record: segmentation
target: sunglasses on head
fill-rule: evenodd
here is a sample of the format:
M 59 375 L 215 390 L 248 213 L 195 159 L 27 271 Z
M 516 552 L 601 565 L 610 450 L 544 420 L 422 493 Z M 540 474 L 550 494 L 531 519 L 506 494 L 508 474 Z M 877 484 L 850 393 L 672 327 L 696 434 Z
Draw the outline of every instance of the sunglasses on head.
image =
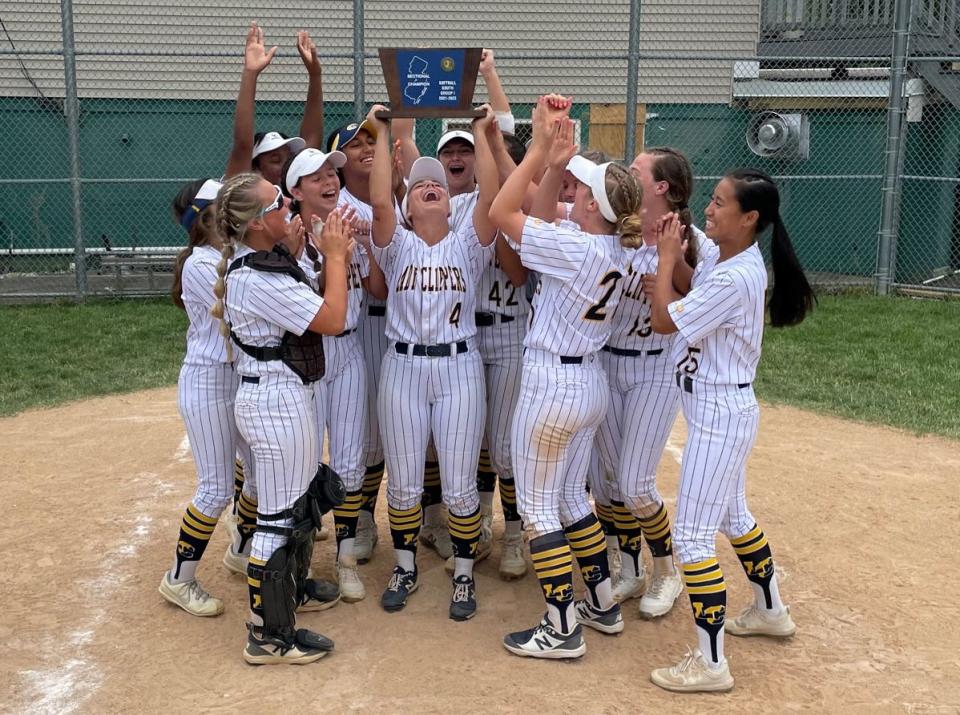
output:
M 278 210 L 284 205 L 284 194 L 279 186 L 273 185 L 277 192 L 275 199 L 268 205 L 264 207 L 258 212 L 257 217 L 260 218 L 273 211 Z

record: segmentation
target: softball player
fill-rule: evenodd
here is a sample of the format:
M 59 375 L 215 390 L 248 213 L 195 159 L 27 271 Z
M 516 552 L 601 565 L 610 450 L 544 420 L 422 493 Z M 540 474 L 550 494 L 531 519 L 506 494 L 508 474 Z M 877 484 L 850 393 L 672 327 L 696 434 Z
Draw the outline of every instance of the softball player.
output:
M 733 635 L 787 637 L 796 631 L 788 609 L 781 600 L 771 551 L 766 538 L 748 508 L 745 497 L 745 465 L 757 434 L 759 410 L 752 386 L 761 349 L 767 271 L 756 239 L 769 226 L 773 226 L 771 247 L 774 281 L 769 307 L 771 323 L 774 327 L 799 323 L 813 307 L 813 294 L 796 257 L 779 212 L 779 194 L 773 181 L 760 171 L 746 169 L 733 171 L 718 183 L 706 211 L 706 233 L 720 248 L 716 260 L 703 261 L 696 267 L 690 292 L 681 297 L 674 288 L 675 267 L 682 260 L 681 237 L 682 224 L 676 214 L 669 214 L 658 225 L 659 265 L 652 298 L 651 325 L 658 334 L 677 334 L 673 344 L 673 358 L 688 435 L 683 455 L 673 540 L 692 606 L 699 644 L 678 665 L 652 671 L 651 680 L 662 688 L 681 692 L 730 690 L 735 684 L 724 655 L 726 592 L 724 578 L 715 555 L 716 532 L 727 534 L 754 590 L 755 602 L 725 627 Z
M 645 277 L 655 276 L 657 267 L 656 226 L 659 217 L 676 210 L 685 228 L 685 239 L 699 246 L 693 255 L 704 255 L 716 249 L 693 224 L 688 205 L 693 187 L 692 169 L 683 154 L 671 148 L 652 148 L 639 155 L 630 167 L 643 189 L 644 245 L 635 251 L 623 283 L 623 296 L 614 318 L 612 335 L 601 356 L 610 383 L 611 405 L 597 435 L 597 447 L 607 468 L 616 476 L 618 495 L 612 505 L 612 516 L 617 524 L 620 548 L 624 554 L 621 580 L 613 594 L 619 602 L 642 595 L 639 610 L 643 618 L 653 618 L 667 614 L 682 591 L 682 582 L 674 566 L 669 517 L 656 486 L 656 470 L 679 409 L 679 396 L 671 360 L 673 337 L 654 333 L 650 323 L 650 302 L 643 288 Z M 654 565 L 650 588 L 643 592 L 645 575 L 639 546 L 645 538 L 651 551 Z
M 312 548 L 312 533 L 294 525 L 295 507 L 320 478 L 314 391 L 309 383 L 320 378 L 322 354 L 312 333 L 337 334 L 343 331 L 347 302 L 347 265 L 354 244 L 336 212 L 326 222 L 321 240 L 325 262 L 325 296 L 316 295 L 292 257 L 302 250 L 303 228 L 299 216 L 288 221 L 288 205 L 279 188 L 254 173 L 245 173 L 229 178 L 218 194 L 217 225 L 225 242 L 214 293 L 219 298 L 211 313 L 221 319 L 221 333 L 237 344 L 237 371 L 242 377 L 234 408 L 238 427 L 252 453 L 259 500 L 258 518 L 249 563 L 250 624 L 244 659 L 250 664 L 303 663 L 319 659 L 334 647 L 331 641 L 307 630 L 295 630 L 295 610 L 319 610 L 332 604 L 318 595 L 318 582 L 304 578 L 309 555 L 301 550 L 305 542 Z
M 324 378 L 314 383 L 319 444 L 323 444 L 324 426 L 329 433 L 330 467 L 343 479 L 347 493 L 345 503 L 334 510 L 337 544 L 337 573 L 342 599 L 351 603 L 365 598 L 365 589 L 358 575 L 355 546 L 364 475 L 363 452 L 363 431 L 367 421 L 367 401 L 356 397 L 367 395 L 366 372 L 357 329 L 363 304 L 365 290 L 380 299 L 386 298 L 387 293 L 383 275 L 376 263 L 369 260 L 369 223 L 354 234 L 366 236 L 367 245 L 354 247 L 348 268 L 348 302 L 345 328 L 339 335 L 323 337 L 326 366 Z M 339 150 L 328 153 L 308 148 L 293 157 L 285 167 L 283 188 L 294 200 L 292 210 L 300 216 L 305 225 L 320 226 L 339 203 L 340 182 L 337 170 L 345 164 L 347 158 Z M 314 237 L 308 232 L 301 266 L 308 272 L 322 273 L 322 263 L 313 242 Z
M 605 633 L 619 633 L 624 627 L 619 605 L 613 599 L 603 531 L 587 500 L 584 481 L 595 433 L 606 411 L 609 390 L 596 354 L 610 334 L 610 318 L 619 303 L 619 285 L 629 260 L 626 247 L 639 243 L 641 188 L 627 170 L 614 164 L 593 165 L 586 183 L 579 185 L 569 220 L 555 225 L 556 201 L 563 172 L 575 151 L 569 99 L 553 95 L 539 99 L 533 118 L 534 139 L 522 164 L 508 179 L 492 205 L 490 217 L 515 246 L 524 265 L 540 274 L 526 339 L 520 395 L 512 424 L 512 455 L 520 513 L 531 532 L 530 551 L 547 607 L 545 618 L 534 628 L 506 635 L 504 645 L 513 654 L 543 658 L 576 658 L 586 653 L 580 623 Z M 533 203 L 534 218 L 521 212 L 525 187 L 545 164 L 547 168 Z M 576 558 L 588 591 L 587 599 L 574 603 L 571 551 Z
M 476 612 L 476 597 L 473 566 L 480 535 L 481 520 L 475 475 L 485 413 L 483 371 L 475 339 L 476 284 L 492 253 L 496 231 L 486 215 L 498 185 L 496 169 L 485 132 L 495 124 L 492 109 L 475 126 L 480 195 L 472 221 L 463 232 L 452 231 L 449 222 L 450 205 L 443 168 L 436 159 L 421 157 L 412 166 L 402 212 L 412 231 L 397 223 L 390 190 L 391 159 L 388 126 L 374 117 L 379 105 L 372 109 L 366 121 L 377 124 L 377 147 L 371 185 L 374 254 L 384 270 L 389 287 L 387 335 L 392 343 L 384 359 L 378 403 L 389 477 L 388 496 L 391 530 L 398 564 L 380 602 L 386 611 L 400 611 L 418 584 L 416 550 L 422 515 L 423 465 L 431 432 L 436 446 L 456 565 L 449 614 L 453 620 L 469 620 Z
M 249 465 L 249 452 L 237 429 L 233 411 L 239 381 L 215 322 L 208 313 L 214 302 L 213 288 L 217 278 L 216 266 L 220 259 L 221 242 L 215 227 L 215 198 L 222 184 L 212 180 L 199 180 L 184 187 L 173 201 L 175 217 L 188 233 L 189 245 L 179 254 L 171 293 L 175 304 L 186 311 L 189 319 L 186 353 L 178 381 L 178 406 L 185 423 L 197 470 L 198 487 L 182 519 L 173 566 L 162 579 L 159 590 L 163 597 L 195 616 L 215 616 L 223 612 L 223 601 L 209 595 L 196 581 L 196 570 L 221 514 L 233 495 L 234 457 L 238 452 Z M 225 559 L 228 568 L 245 570 L 255 523 L 257 499 L 254 485 L 250 479 L 240 496 L 240 529 L 234 531 Z

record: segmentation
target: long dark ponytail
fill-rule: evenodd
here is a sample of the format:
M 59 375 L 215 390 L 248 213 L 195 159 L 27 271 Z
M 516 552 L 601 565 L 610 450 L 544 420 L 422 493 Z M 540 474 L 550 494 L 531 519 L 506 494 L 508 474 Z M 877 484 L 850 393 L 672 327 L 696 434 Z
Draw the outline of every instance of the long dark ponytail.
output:
M 697 242 L 693 230 L 693 219 L 689 204 L 694 189 L 694 178 L 691 165 L 683 153 L 673 147 L 652 147 L 643 152 L 652 156 L 651 171 L 652 178 L 657 182 L 665 181 L 669 188 L 664 196 L 671 211 L 676 211 L 684 228 L 681 236 L 688 242 L 684 258 L 691 267 L 695 267 L 699 259 Z
M 186 310 L 182 299 L 182 273 L 185 262 L 192 254 L 195 247 L 211 244 L 211 238 L 216 233 L 214 203 L 204 207 L 188 229 L 188 245 L 178 253 L 176 258 L 171 289 L 171 299 L 178 308 Z M 185 213 L 190 210 L 195 197 L 207 180 L 201 179 L 187 183 L 179 190 L 172 202 L 172 209 L 175 221 L 179 224 Z
M 779 327 L 799 324 L 815 306 L 815 296 L 796 255 L 789 235 L 780 215 L 780 197 L 776 185 L 768 175 L 756 169 L 738 169 L 726 175 L 733 183 L 736 198 L 743 212 L 758 211 L 758 218 L 756 228 L 757 236 L 772 225 L 771 253 L 774 281 L 768 306 L 772 326 Z

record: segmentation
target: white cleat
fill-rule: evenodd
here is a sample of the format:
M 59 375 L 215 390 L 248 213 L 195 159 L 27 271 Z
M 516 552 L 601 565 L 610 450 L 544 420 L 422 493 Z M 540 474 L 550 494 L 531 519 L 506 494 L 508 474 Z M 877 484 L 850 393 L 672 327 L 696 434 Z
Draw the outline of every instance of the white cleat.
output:
M 796 626 L 790 614 L 789 607 L 784 607 L 780 614 L 771 614 L 752 605 L 743 611 L 735 618 L 725 623 L 726 633 L 737 636 L 765 636 L 783 638 L 793 636 L 796 631 Z
M 622 562 L 622 556 L 618 545 L 607 543 L 607 552 L 611 582 L 614 587 L 621 581 Z
M 434 525 L 423 525 L 420 534 L 420 542 L 436 551 L 438 555 L 445 559 L 449 559 L 453 554 L 453 548 L 451 539 L 446 524 Z
M 227 547 L 223 560 L 223 563 L 227 570 L 235 574 L 243 576 L 247 576 L 247 567 L 249 558 L 247 554 L 239 553 L 234 553 L 232 544 Z
M 641 599 L 639 609 L 640 617 L 646 619 L 653 619 L 667 614 L 672 608 L 676 600 L 682 592 L 683 588 L 682 580 L 677 572 L 654 577 L 648 589 Z
M 734 680 L 729 670 L 727 659 L 724 659 L 717 670 L 709 667 L 699 649 L 689 650 L 679 664 L 671 667 L 657 669 L 651 672 L 650 679 L 656 685 L 664 689 L 675 692 L 725 692 L 731 690 L 734 686 Z
M 374 549 L 378 542 L 378 534 L 372 514 L 365 510 L 361 510 L 359 515 L 357 531 L 354 546 L 354 553 L 357 563 L 364 564 L 368 562 L 372 557 Z
M 528 570 L 525 554 L 524 541 L 521 534 L 514 537 L 503 537 L 501 556 L 499 567 L 499 574 L 503 580 L 514 580 L 522 578 Z
M 176 584 L 169 582 L 169 571 L 164 576 L 159 587 L 160 594 L 169 602 L 181 608 L 192 615 L 202 617 L 210 617 L 220 615 L 224 609 L 222 600 L 212 596 L 203 589 L 196 580 Z
M 622 603 L 633 598 L 639 598 L 645 593 L 647 580 L 645 570 L 641 574 L 635 577 L 622 575 L 618 583 L 613 587 L 612 592 L 613 599 L 618 603 Z
M 365 588 L 359 576 L 355 558 L 341 557 L 337 564 L 337 574 L 341 599 L 346 602 L 351 603 L 360 601 L 365 598 Z

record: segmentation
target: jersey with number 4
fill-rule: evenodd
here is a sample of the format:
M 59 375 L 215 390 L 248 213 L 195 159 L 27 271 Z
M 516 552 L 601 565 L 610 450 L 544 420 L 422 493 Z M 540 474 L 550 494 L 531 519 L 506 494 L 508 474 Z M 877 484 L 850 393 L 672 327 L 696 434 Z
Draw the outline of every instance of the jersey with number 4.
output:
M 618 236 L 586 234 L 569 221 L 558 225 L 531 217 L 525 222 L 520 244 L 511 241 L 524 266 L 541 274 L 531 304 L 528 332 L 524 341 L 524 347 L 567 356 L 584 356 L 597 352 L 608 340 L 612 326 L 611 318 L 620 298 L 620 282 L 624 277 L 629 259 L 628 250 L 622 247 Z
M 760 249 L 755 245 L 724 261 L 718 261 L 716 254 L 698 265 L 692 281 L 693 287 L 686 296 L 668 305 L 668 311 L 678 330 L 678 336 L 674 343 L 674 359 L 679 372 L 696 380 L 713 385 L 739 385 L 753 382 L 760 355 L 763 330 L 767 273 Z
M 436 245 L 429 245 L 413 232 L 398 224 L 389 245 L 384 248 L 373 246 L 374 256 L 384 273 L 388 287 L 386 335 L 390 340 L 418 344 L 440 344 L 457 342 L 476 335 L 475 315 L 478 280 L 494 249 L 494 245 L 482 246 L 471 224 L 462 233 L 452 231 Z

